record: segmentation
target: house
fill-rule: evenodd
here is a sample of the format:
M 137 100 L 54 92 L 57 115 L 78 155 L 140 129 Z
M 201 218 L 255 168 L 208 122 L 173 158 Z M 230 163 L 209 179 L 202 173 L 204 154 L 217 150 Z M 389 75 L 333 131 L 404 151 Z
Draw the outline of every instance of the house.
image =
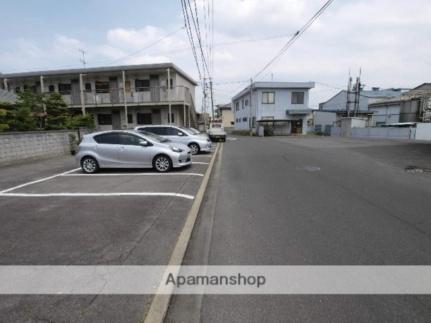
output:
M 41 92 L 60 92 L 72 113 L 83 114 L 90 113 L 94 115 L 97 128 L 102 130 L 131 128 L 137 125 L 146 124 L 168 124 L 196 126 L 196 115 L 194 101 L 196 82 L 182 70 L 172 63 L 164 63 L 162 64 L 152 64 L 89 68 L 17 73 L 0 75 L 0 85 L 3 89 L 13 93 L 26 90 Z
M 358 113 L 368 112 L 368 105 L 370 100 L 385 99 L 400 97 L 403 92 L 403 89 L 396 89 L 392 88 L 388 89 L 381 89 L 378 87 L 374 87 L 370 90 L 365 90 L 361 89 L 360 94 L 358 101 L 359 105 Z M 353 110 L 354 94 L 353 92 L 349 94 L 349 100 L 348 99 L 348 94 L 346 90 L 342 90 L 328 100 L 324 102 L 319 104 L 319 110 L 324 111 L 338 112 L 345 113 L 347 109 L 348 101 L 349 101 L 349 108 L 351 112 Z
M 304 134 L 307 132 L 308 125 L 308 120 L 311 116 L 311 110 L 309 107 L 309 90 L 315 87 L 313 82 L 254 82 L 232 98 L 232 105 L 234 113 L 235 130 L 251 130 L 256 129 L 257 125 L 263 126 L 268 133 L 272 133 L 277 135 Z
M 12 104 L 16 102 L 17 98 L 17 96 L 13 93 L 12 93 L 0 88 L 0 102 L 4 102 Z
M 222 122 L 224 128 L 233 128 L 234 124 L 235 124 L 234 119 L 234 112 L 233 114 L 231 103 L 227 103 L 229 104 L 221 104 L 216 106 L 216 112 L 218 117 L 221 118 Z
M 372 101 L 369 105 L 369 111 L 373 113 L 373 125 L 376 126 L 387 125 L 399 123 L 424 122 L 431 122 L 431 83 L 425 83 L 401 95 L 400 97 L 392 99 L 381 99 Z

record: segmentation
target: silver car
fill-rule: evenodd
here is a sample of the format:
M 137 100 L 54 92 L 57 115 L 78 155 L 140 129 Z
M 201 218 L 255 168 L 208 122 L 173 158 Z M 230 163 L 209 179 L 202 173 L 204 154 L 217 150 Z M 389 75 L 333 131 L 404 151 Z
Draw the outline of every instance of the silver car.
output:
M 135 130 L 140 132 L 145 131 L 153 133 L 162 137 L 168 139 L 173 143 L 180 143 L 188 146 L 191 150 L 191 154 L 196 154 L 200 152 L 210 152 L 212 147 L 212 143 L 206 135 L 198 134 L 193 133 L 190 129 L 186 128 L 169 125 L 146 125 L 136 127 Z
M 133 131 L 105 131 L 96 133 L 85 135 L 79 146 L 79 150 L 75 158 L 85 173 L 95 173 L 101 168 L 153 168 L 159 172 L 166 172 L 173 168 L 175 168 L 191 165 L 191 151 L 186 145 L 170 143 L 165 139 L 150 133 L 144 134 Z

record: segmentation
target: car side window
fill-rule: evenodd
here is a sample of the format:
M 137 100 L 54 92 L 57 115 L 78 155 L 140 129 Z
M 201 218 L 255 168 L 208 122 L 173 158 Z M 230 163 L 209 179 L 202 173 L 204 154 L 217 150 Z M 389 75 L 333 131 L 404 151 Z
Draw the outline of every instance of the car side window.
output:
M 108 134 L 103 134 L 95 136 L 94 139 L 98 144 L 119 144 L 119 134 L 117 133 L 106 133 Z
M 167 128 L 166 127 L 168 134 L 166 135 L 173 136 L 178 136 L 178 133 L 180 132 L 182 133 L 182 131 L 180 131 L 180 130 L 175 128 L 169 128 L 171 127 Z
M 163 127 L 149 127 L 144 129 L 147 131 L 153 133 L 157 135 L 166 135 Z
M 119 143 L 122 145 L 139 145 L 139 143 L 141 139 L 140 137 L 129 134 L 119 134 Z

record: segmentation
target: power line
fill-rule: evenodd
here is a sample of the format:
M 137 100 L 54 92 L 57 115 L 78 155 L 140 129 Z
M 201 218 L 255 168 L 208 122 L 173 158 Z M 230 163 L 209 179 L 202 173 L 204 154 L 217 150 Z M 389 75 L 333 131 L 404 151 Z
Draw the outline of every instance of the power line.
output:
M 182 10 L 183 15 L 187 32 L 187 36 L 188 36 L 192 51 L 194 57 L 198 72 L 199 78 L 201 79 L 202 77 L 199 65 L 199 63 L 194 42 L 193 34 L 192 32 L 190 23 L 188 13 L 186 10 L 186 7 L 185 0 L 181 0 Z
M 302 36 L 302 35 L 314 22 L 332 3 L 335 0 L 328 0 L 307 22 L 304 26 L 293 35 L 280 50 L 254 77 L 255 80 L 259 75 L 260 75 L 272 64 L 287 51 L 287 50 L 298 38 Z

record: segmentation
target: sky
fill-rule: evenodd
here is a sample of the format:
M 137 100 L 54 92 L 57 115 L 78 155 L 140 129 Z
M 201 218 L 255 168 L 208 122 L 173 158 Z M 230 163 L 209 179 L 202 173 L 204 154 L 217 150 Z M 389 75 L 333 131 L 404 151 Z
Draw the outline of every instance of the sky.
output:
M 195 79 L 199 79 L 197 70 L 185 29 L 180 29 L 184 25 L 180 0 L 126 0 L 122 1 L 102 0 L 76 0 L 71 2 L 47 0 L 22 0 L 10 1 L 0 0 L 0 19 L 2 27 L 0 46 L 0 73 L 66 68 L 82 67 L 79 49 L 85 49 L 87 66 L 101 66 L 166 62 L 173 62 Z M 362 70 L 362 81 L 366 87 L 397 88 L 411 88 L 425 82 L 431 82 L 431 0 L 336 0 L 327 10 L 291 48 L 256 80 L 263 81 L 315 81 L 317 86 L 310 93 L 310 107 L 315 108 L 342 89 L 346 88 L 349 73 L 354 77 Z M 296 31 L 324 4 L 325 0 L 214 0 L 214 69 L 213 73 L 215 104 L 230 102 L 231 97 L 245 87 L 249 81 L 283 46 Z M 200 21 L 203 22 L 202 0 L 197 0 Z M 164 37 L 157 45 L 145 48 Z

